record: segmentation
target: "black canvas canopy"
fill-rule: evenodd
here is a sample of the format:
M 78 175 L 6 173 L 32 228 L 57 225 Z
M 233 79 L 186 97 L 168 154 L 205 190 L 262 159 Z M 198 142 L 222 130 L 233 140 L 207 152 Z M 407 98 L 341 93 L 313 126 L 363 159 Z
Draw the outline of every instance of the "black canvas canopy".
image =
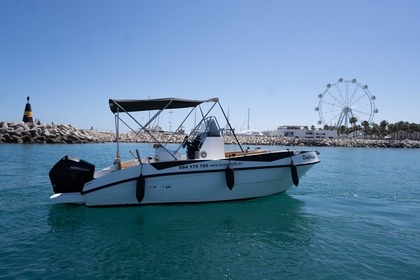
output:
M 173 98 L 162 98 L 160 99 L 154 99 L 132 100 L 123 100 L 109 99 L 109 105 L 112 112 L 115 113 L 118 111 L 132 112 L 141 111 L 160 110 L 167 109 L 190 108 L 195 107 L 203 103 L 208 102 L 218 102 L 218 98 L 213 98 L 205 100 L 193 100 Z

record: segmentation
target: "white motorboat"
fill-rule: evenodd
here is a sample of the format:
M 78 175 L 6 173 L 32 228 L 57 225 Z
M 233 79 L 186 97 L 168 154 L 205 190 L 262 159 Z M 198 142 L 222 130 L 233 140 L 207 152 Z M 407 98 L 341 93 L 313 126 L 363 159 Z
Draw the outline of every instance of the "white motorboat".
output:
M 83 204 L 87 206 L 141 205 L 175 203 L 198 203 L 249 199 L 284 192 L 293 186 L 299 184 L 299 180 L 311 167 L 319 162 L 317 151 L 268 150 L 260 149 L 251 150 L 242 148 L 217 98 L 205 100 L 189 100 L 172 98 L 162 99 L 130 100 L 109 100 L 110 109 L 115 114 L 116 124 L 117 156 L 113 165 L 95 172 L 95 166 L 89 162 L 67 155 L 54 165 L 49 174 L 54 193 L 50 198 L 52 204 L 69 203 Z M 196 108 L 200 109 L 202 118 L 190 134 L 185 136 L 183 143 L 175 150 L 168 149 L 166 143 L 160 143 L 148 128 L 153 121 L 165 110 L 175 110 L 188 108 L 189 113 L 179 127 L 181 127 Z M 130 118 L 146 133 L 154 140 L 155 155 L 151 157 L 141 158 L 137 149 L 133 160 L 121 161 L 119 149 L 119 122 L 126 124 L 122 116 Z M 215 116 L 209 115 L 217 104 L 237 142 L 238 147 L 237 151 L 225 151 L 224 136 Z M 143 111 L 156 112 L 144 125 L 140 124 L 132 114 Z M 207 111 L 203 111 L 204 104 L 210 107 Z

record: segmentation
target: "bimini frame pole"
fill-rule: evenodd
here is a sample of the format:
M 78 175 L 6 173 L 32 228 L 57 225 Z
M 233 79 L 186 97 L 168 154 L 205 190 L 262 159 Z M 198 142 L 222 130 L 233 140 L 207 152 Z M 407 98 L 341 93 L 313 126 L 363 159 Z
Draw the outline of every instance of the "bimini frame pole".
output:
M 113 102 L 117 107 L 117 112 L 115 113 L 116 117 L 124 123 L 128 127 L 134 132 L 137 134 L 142 130 L 144 130 L 156 143 L 160 143 L 160 141 L 156 139 L 156 137 L 151 134 L 146 128 L 156 117 L 160 115 L 160 113 L 166 109 L 172 102 L 172 100 L 171 99 L 164 107 L 164 108 L 158 110 L 158 112 L 148 121 L 146 125 L 143 126 L 143 125 L 139 123 L 136 119 L 119 104 L 115 102 Z M 136 133 L 132 128 L 126 124 L 123 120 L 119 118 L 119 113 L 120 109 L 126 113 L 129 117 L 141 127 L 141 130 Z M 178 159 L 163 145 L 162 144 L 162 148 L 166 150 L 174 159 Z M 119 150 L 118 137 L 117 139 L 117 148 L 118 158 L 119 156 Z M 116 127 L 117 129 L 117 124 Z M 118 131 L 117 134 L 118 136 Z
M 115 119 L 116 137 L 117 149 L 116 153 L 116 157 L 114 161 L 114 164 L 118 164 L 118 165 L 120 169 L 121 163 L 120 157 L 119 142 L 119 108 L 117 108 L 117 112 L 115 114 Z
M 231 131 L 242 152 L 244 152 L 244 151 L 233 129 L 232 128 L 228 118 L 227 117 L 219 101 L 216 103 L 218 103 L 221 110 L 224 116 Z

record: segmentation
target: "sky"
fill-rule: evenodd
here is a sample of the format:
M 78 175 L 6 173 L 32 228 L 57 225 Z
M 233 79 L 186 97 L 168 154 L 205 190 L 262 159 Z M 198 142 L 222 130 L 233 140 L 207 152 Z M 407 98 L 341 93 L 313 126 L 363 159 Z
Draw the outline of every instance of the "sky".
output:
M 75 127 L 114 131 L 114 117 L 108 106 L 108 99 L 140 99 L 172 97 L 190 99 L 204 99 L 218 97 L 236 131 L 248 128 L 248 108 L 250 129 L 273 130 L 282 125 L 317 125 L 320 115 L 314 110 L 318 105 L 318 95 L 341 78 L 345 80 L 355 79 L 368 87 L 371 94 L 376 96 L 375 106 L 378 110 L 373 121 L 377 123 L 383 120 L 393 123 L 400 121 L 420 123 L 419 107 L 420 103 L 420 1 L 414 0 L 345 0 L 341 1 L 329 0 L 147 0 L 0 0 L 0 121 L 21 122 L 27 96 L 29 96 L 34 118 L 40 119 L 42 123 L 71 124 Z M 175 111 L 163 113 L 158 124 L 166 130 L 184 117 Z

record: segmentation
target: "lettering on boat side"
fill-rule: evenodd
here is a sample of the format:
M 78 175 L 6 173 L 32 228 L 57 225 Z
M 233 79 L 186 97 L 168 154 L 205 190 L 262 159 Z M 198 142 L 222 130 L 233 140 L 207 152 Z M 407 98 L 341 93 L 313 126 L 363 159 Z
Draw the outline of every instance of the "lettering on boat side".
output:
M 302 159 L 304 160 L 308 160 L 315 159 L 315 156 L 311 154 L 307 155 L 302 155 Z
M 221 163 L 215 164 L 209 163 L 211 164 L 206 163 L 188 164 L 179 166 L 179 169 L 183 170 L 190 169 L 198 169 L 209 168 L 220 167 L 235 166 L 241 166 L 242 164 L 242 162 L 234 162 L 230 163 L 226 162 L 227 163 Z
M 170 184 L 164 184 L 160 185 L 153 185 L 148 187 L 149 189 L 153 189 L 160 188 L 168 189 L 172 188 L 172 185 Z

